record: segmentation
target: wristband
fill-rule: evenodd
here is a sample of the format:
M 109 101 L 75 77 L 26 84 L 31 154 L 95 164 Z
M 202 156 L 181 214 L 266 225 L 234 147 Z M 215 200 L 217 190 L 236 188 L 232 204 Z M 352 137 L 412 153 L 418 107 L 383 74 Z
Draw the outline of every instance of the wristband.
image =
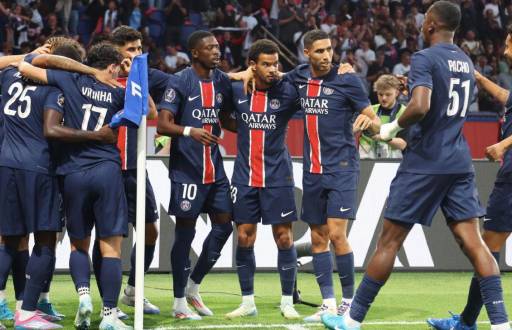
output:
M 185 126 L 183 132 L 183 136 L 187 137 L 191 135 L 190 134 L 192 127 L 188 126 Z

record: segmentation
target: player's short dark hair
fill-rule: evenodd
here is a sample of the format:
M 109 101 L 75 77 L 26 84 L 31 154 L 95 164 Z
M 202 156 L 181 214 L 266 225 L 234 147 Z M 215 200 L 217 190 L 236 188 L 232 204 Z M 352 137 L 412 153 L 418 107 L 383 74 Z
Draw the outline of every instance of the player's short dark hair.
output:
M 260 54 L 274 54 L 279 53 L 279 48 L 275 42 L 265 39 L 260 39 L 262 40 L 258 40 L 253 43 L 248 51 L 248 60 L 251 61 L 257 62 Z
M 87 65 L 101 70 L 106 69 L 109 65 L 114 64 L 121 64 L 123 57 L 116 47 L 109 43 L 105 42 L 96 45 L 90 48 L 87 57 Z
M 458 27 L 460 23 L 461 19 L 461 11 L 459 5 L 449 1 L 443 0 L 438 1 L 431 5 L 430 10 L 439 22 L 449 31 L 455 31 Z
M 319 29 L 314 29 L 304 34 L 304 48 L 308 49 L 312 46 L 314 42 L 319 40 L 330 39 L 329 35 L 324 31 Z
M 83 62 L 86 56 L 85 50 L 81 44 L 77 41 L 71 38 L 63 37 L 52 37 L 45 42 L 50 45 L 50 50 L 51 54 L 56 55 L 64 56 L 79 62 Z
M 122 47 L 127 43 L 143 39 L 141 33 L 135 29 L 129 26 L 121 25 L 112 31 L 110 40 L 115 46 Z
M 196 31 L 192 33 L 189 37 L 187 41 L 187 47 L 190 52 L 192 49 L 196 49 L 200 42 L 204 39 L 210 37 L 214 37 L 213 33 L 212 33 L 208 31 L 200 30 L 201 31 Z

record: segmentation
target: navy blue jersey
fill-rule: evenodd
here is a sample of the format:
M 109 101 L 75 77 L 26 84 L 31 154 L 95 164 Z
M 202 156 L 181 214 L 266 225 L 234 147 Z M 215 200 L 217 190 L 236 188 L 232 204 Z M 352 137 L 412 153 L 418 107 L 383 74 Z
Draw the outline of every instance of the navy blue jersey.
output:
M 64 125 L 71 128 L 92 131 L 96 131 L 111 121 L 113 115 L 124 107 L 124 89 L 120 88 L 115 89 L 109 86 L 100 83 L 90 76 L 56 70 L 47 70 L 48 83 L 58 87 L 63 91 L 66 101 L 64 107 Z M 85 170 L 105 161 L 110 161 L 120 164 L 119 152 L 116 145 L 91 142 L 84 143 L 62 144 L 62 151 L 56 174 L 65 175 L 74 172 Z
M 416 53 L 412 56 L 411 69 L 409 76 L 409 92 L 411 96 L 415 87 L 422 86 L 431 89 L 430 109 L 423 119 L 408 129 L 407 138 L 408 144 L 399 170 L 404 172 L 426 174 L 452 174 L 473 172 L 472 158 L 462 131 L 475 82 L 474 77 L 474 69 L 471 59 L 454 44 L 437 44 L 431 47 Z
M 2 105 L 4 120 L 4 129 L 5 135 L 3 140 L 2 151 L 0 155 L 0 166 L 27 170 L 45 174 L 54 174 L 55 165 L 51 155 L 50 146 L 43 133 L 44 110 L 52 109 L 63 113 L 64 98 L 62 92 L 56 87 L 40 85 L 23 80 L 16 68 L 10 67 L 2 72 L 0 77 L 2 89 Z
M 512 149 L 508 149 L 504 155 L 502 164 L 497 174 L 497 182 L 512 182 Z M 503 118 L 503 122 L 501 128 L 501 132 L 500 136 L 501 140 L 505 139 L 512 135 L 512 92 L 511 92 L 507 101 L 506 108 L 506 112 Z
M 213 70 L 211 79 L 201 79 L 195 72 L 193 68 L 188 68 L 175 75 L 179 78 L 169 81 L 163 100 L 158 106 L 159 110 L 171 111 L 174 115 L 176 124 L 198 128 L 202 128 L 217 136 L 221 133 L 218 114 L 221 109 L 225 108 L 228 101 L 231 97 L 231 83 L 228 77 L 218 69 Z M 176 182 L 181 182 L 209 184 L 226 177 L 218 145 L 205 146 L 189 137 L 180 136 L 172 140 L 169 166 L 170 178 Z
M 137 168 L 137 130 L 138 129 L 124 126 L 119 127 L 118 143 L 117 145 L 120 152 L 121 160 L 121 166 L 122 170 L 131 170 Z M 169 79 L 176 79 L 174 75 L 168 74 L 156 69 L 149 69 L 148 74 L 148 86 L 149 92 L 155 103 L 158 104 L 165 90 Z M 119 83 L 126 85 L 127 77 L 118 78 Z
M 255 187 L 269 187 L 294 186 L 292 164 L 285 140 L 288 122 L 295 112 L 299 110 L 297 89 L 289 81 L 279 81 L 266 91 L 256 91 L 246 96 L 243 90 L 243 84 L 239 82 L 233 83 L 233 94 L 232 101 L 237 121 L 237 153 L 232 180 L 233 183 Z
M 289 81 L 293 82 L 298 89 L 302 109 L 304 113 L 304 154 L 303 169 L 308 172 L 317 174 L 359 170 L 359 157 L 352 128 L 355 115 L 370 105 L 368 94 L 359 77 L 354 74 L 337 75 L 338 66 L 334 66 L 326 76 L 313 78 L 309 66 L 305 64 L 299 66 L 285 76 Z

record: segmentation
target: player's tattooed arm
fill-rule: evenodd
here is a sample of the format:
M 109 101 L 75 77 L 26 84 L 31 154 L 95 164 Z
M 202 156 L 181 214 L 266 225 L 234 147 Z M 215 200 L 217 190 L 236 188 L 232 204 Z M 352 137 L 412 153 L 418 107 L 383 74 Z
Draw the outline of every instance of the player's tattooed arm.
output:
M 238 132 L 237 131 L 237 124 L 236 119 L 232 117 L 230 113 L 227 111 L 220 111 L 219 113 L 219 117 L 222 128 L 223 128 L 234 133 Z
M 32 60 L 32 65 L 43 68 L 60 69 L 60 70 L 74 72 L 95 77 L 99 81 L 104 84 L 108 85 L 114 88 L 123 86 L 106 71 L 108 70 L 100 70 L 93 68 L 71 59 L 63 56 L 53 55 L 39 55 Z
M 219 138 L 216 136 L 201 128 L 196 128 L 188 126 L 182 126 L 175 123 L 173 113 L 164 109 L 164 110 L 159 111 L 158 117 L 157 132 L 158 134 L 173 137 L 177 137 L 184 136 L 189 137 L 200 143 L 204 145 L 210 145 L 219 143 Z
M 502 105 L 506 105 L 510 92 L 498 85 L 493 82 L 486 77 L 475 70 L 475 77 L 477 84 L 492 96 L 499 101 Z
M 377 134 L 380 130 L 381 122 L 379 117 L 373 111 L 370 105 L 362 110 L 360 115 L 356 119 L 353 124 L 353 129 L 354 133 L 362 131 L 367 131 L 371 135 Z
M 113 144 L 117 143 L 118 132 L 106 125 L 97 131 L 80 130 L 67 127 L 61 124 L 63 117 L 62 113 L 51 109 L 47 109 L 44 114 L 44 136 L 48 139 L 71 143 L 90 142 L 96 142 L 108 144 Z

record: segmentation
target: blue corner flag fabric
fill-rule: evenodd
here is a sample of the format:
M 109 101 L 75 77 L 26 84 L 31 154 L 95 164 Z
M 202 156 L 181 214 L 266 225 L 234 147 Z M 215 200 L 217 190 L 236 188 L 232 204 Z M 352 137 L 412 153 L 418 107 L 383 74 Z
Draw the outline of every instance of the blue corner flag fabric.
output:
M 120 126 L 127 126 L 137 128 L 140 124 L 143 115 L 147 115 L 148 111 L 148 74 L 147 53 L 135 57 L 132 62 L 130 71 L 126 85 L 124 109 L 114 115 L 109 125 L 112 128 L 116 128 Z

